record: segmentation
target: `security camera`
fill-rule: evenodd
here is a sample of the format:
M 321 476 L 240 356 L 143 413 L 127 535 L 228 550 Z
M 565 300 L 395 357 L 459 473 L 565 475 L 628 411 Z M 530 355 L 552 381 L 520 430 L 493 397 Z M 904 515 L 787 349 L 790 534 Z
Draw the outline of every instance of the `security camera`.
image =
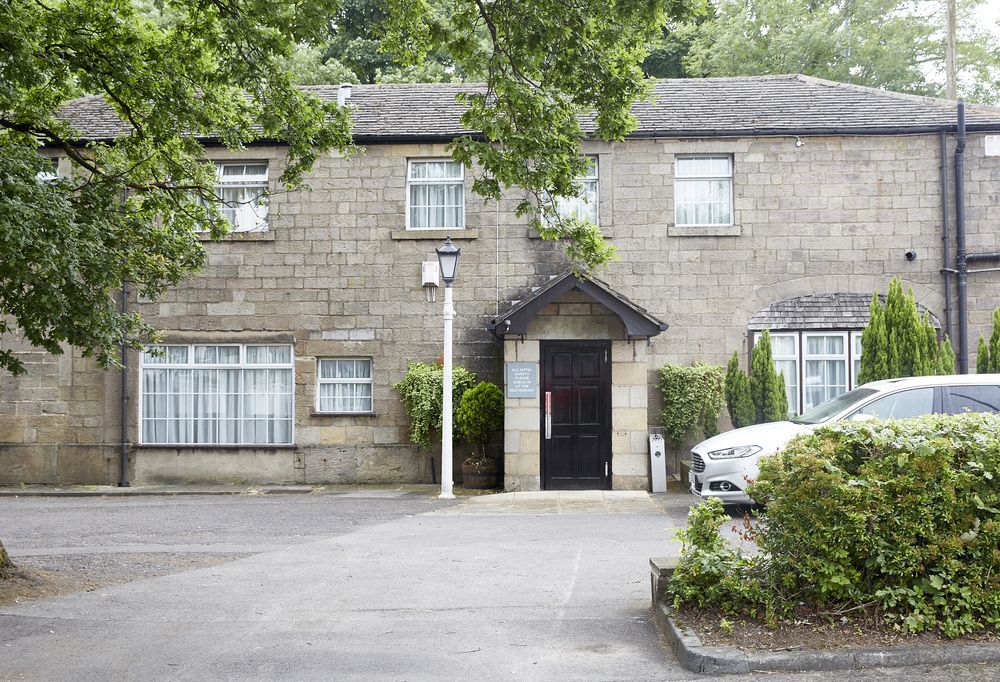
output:
M 905 259 L 910 262 L 914 261 L 917 257 L 917 253 L 912 250 L 907 250 L 904 255 Z

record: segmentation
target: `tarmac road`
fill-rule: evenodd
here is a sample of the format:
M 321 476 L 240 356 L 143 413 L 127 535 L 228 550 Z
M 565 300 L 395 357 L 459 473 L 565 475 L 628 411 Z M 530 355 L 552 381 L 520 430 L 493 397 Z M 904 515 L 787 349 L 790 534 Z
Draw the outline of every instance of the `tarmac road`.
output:
M 319 496 L 0 500 L 0 530 L 14 558 L 45 552 L 127 551 L 203 552 L 244 550 L 253 554 L 218 565 L 0 609 L 0 679 L 90 680 L 95 679 L 449 679 L 600 680 L 706 679 L 681 669 L 661 646 L 649 612 L 648 556 L 676 553 L 673 530 L 683 522 L 688 500 L 659 501 L 637 498 L 615 506 L 570 500 L 557 504 L 501 504 L 483 497 L 448 505 L 425 495 L 370 496 Z M 770 679 L 909 679 L 916 675 L 940 679 L 996 679 L 1000 669 L 963 665 L 955 669 L 883 671 L 854 675 L 766 676 Z

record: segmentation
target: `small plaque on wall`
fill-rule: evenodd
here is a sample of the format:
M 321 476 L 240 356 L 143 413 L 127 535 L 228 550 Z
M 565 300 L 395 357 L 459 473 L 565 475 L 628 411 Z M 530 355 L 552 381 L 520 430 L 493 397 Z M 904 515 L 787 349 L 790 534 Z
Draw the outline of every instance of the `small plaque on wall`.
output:
M 508 362 L 506 366 L 506 398 L 537 398 L 538 392 L 538 364 L 529 362 Z

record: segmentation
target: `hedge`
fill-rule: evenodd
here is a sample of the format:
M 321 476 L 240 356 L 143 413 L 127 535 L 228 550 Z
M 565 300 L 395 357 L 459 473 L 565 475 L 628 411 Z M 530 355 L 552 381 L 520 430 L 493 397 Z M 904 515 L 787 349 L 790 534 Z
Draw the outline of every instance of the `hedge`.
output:
M 840 423 L 797 438 L 777 455 L 761 459 L 759 478 L 748 488 L 753 498 L 765 506 L 755 538 L 762 554 L 753 558 L 726 554 L 724 573 L 752 583 L 737 590 L 714 591 L 713 604 L 732 612 L 767 613 L 772 620 L 790 616 L 799 605 L 829 613 L 866 613 L 906 632 L 937 630 L 949 637 L 985 630 L 1000 631 L 1000 416 L 972 414 L 953 416 L 936 415 L 914 419 Z M 688 542 L 678 574 L 680 581 L 674 592 L 676 604 L 694 603 L 683 564 L 705 564 L 705 550 L 719 556 L 718 546 L 703 542 L 701 548 Z M 710 512 L 701 511 L 702 524 Z M 730 583 L 715 576 L 716 584 Z

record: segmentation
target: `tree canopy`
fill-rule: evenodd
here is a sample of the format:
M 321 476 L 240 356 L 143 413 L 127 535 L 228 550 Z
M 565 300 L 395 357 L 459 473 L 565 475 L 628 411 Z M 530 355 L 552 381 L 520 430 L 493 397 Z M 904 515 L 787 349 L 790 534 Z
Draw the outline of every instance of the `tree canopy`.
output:
M 106 366 L 117 364 L 119 343 L 138 348 L 155 334 L 137 315 L 119 313 L 114 296 L 124 280 L 148 300 L 197 271 L 204 261 L 198 230 L 220 237 L 228 229 L 213 189 L 215 169 L 194 137 L 207 135 L 236 150 L 261 137 L 285 143 L 288 162 L 279 181 L 290 188 L 300 184 L 318 156 L 333 149 L 351 153 L 349 110 L 296 89 L 294 81 L 313 78 L 318 53 L 330 79 L 375 69 L 389 79 L 415 73 L 436 73 L 440 80 L 457 71 L 487 85 L 484 91 L 467 96 L 466 127 L 483 134 L 458 139 L 451 151 L 461 162 L 480 164 L 472 190 L 494 200 L 508 187 L 523 187 L 531 198 L 519 205 L 521 215 L 553 215 L 553 198 L 577 193 L 576 178 L 587 163 L 579 156 L 582 114 L 592 112 L 598 139 L 622 139 L 635 125 L 629 105 L 648 91 L 640 65 L 668 18 L 680 18 L 686 6 L 683 0 L 522 0 L 513 3 L 476 0 L 300 0 L 294 3 L 248 0 L 10 0 L 0 4 L 0 318 L 0 335 L 17 329 L 31 344 L 58 355 L 67 343 Z M 85 140 L 58 115 L 68 100 L 84 93 L 101 95 L 132 128 L 131 134 L 113 142 Z M 544 237 L 566 239 L 570 257 L 583 267 L 605 264 L 614 254 L 593 224 L 569 219 L 538 223 Z M 54 149 L 67 158 L 73 172 L 52 180 L 45 149 Z M 11 351 L 0 351 L 0 368 L 20 373 L 23 365 Z M 395 66 L 376 65 L 373 40 Z M 448 65 L 428 66 L 429 55 L 448 54 Z
M 907 93 L 940 96 L 944 91 L 944 47 L 945 3 L 922 0 L 713 0 L 711 12 L 669 25 L 655 42 L 645 67 L 648 74 L 670 77 L 734 76 L 797 73 Z M 959 94 L 986 104 L 1000 99 L 1000 45 L 996 36 L 973 16 L 975 11 L 985 0 L 959 0 L 957 56 Z

